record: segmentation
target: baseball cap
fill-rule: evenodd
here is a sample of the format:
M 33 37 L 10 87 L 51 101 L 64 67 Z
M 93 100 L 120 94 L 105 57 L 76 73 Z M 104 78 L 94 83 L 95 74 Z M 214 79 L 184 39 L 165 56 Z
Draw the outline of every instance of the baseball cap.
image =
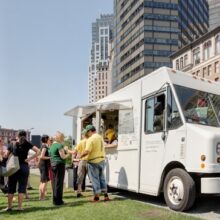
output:
M 90 131 L 95 131 L 96 130 L 94 126 L 90 124 L 86 126 L 86 133 Z
M 86 128 L 85 130 L 84 128 L 81 133 L 83 135 L 85 135 L 87 132 Z

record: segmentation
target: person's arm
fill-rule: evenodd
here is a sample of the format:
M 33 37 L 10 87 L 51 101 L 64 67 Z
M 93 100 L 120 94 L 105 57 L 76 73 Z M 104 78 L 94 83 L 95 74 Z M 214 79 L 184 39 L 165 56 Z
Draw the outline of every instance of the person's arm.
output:
M 110 144 L 106 144 L 104 145 L 106 149 L 107 148 L 116 148 L 118 146 L 118 142 L 119 141 L 115 140 Z
M 115 148 L 119 145 L 116 143 L 111 143 L 113 144 L 109 144 L 105 145 L 105 148 Z
M 34 159 L 40 155 L 40 151 L 38 147 L 34 146 L 33 145 L 32 150 L 36 153 L 34 155 L 26 159 L 25 161 L 28 162 Z
M 67 159 L 69 156 L 68 152 L 66 155 L 64 149 L 62 147 L 59 151 L 60 157 L 63 159 Z
M 64 149 L 64 150 L 70 154 L 75 155 L 77 153 L 76 149 L 71 150 L 67 148 L 69 147 L 65 146 Z
M 12 151 L 6 150 L 3 156 L 4 158 L 8 158 L 11 152 Z
M 0 149 L 0 161 L 4 160 L 3 159 L 3 151 L 4 150 Z
M 87 150 L 86 150 L 81 154 L 80 158 L 84 158 L 82 157 L 86 156 L 91 152 Z
M 45 160 L 49 160 L 50 158 L 51 157 L 45 156 L 46 150 L 46 148 L 44 147 L 41 152 L 39 159 Z

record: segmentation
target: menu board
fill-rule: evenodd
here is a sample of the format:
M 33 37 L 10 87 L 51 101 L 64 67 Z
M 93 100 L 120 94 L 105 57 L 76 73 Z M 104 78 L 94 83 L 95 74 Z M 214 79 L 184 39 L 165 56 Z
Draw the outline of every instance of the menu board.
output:
M 134 131 L 134 122 L 133 113 L 133 109 L 130 109 L 126 110 L 120 110 L 119 113 L 119 124 L 118 133 L 121 134 L 126 134 L 133 133 Z

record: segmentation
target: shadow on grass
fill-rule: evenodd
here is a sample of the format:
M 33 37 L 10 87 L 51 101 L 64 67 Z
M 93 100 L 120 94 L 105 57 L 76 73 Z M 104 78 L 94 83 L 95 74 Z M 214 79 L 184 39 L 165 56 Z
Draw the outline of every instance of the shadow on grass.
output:
M 1 210 L 7 206 L 0 206 L 0 215 L 13 215 L 29 213 L 34 213 L 40 211 L 44 212 L 45 211 L 50 211 L 65 208 L 71 207 L 72 208 L 85 205 L 86 204 L 94 204 L 92 201 L 88 200 L 78 200 L 76 201 L 70 202 L 63 204 L 65 205 L 57 206 L 53 205 L 49 206 L 39 206 L 25 207 L 23 211 L 19 211 L 15 208 L 11 211 L 9 212 L 3 211 Z M 94 203 L 97 205 L 105 203 L 106 204 L 113 202 L 118 202 L 126 200 L 126 198 L 115 197 L 109 201 L 105 202 L 101 200 L 100 202 Z
M 76 197 L 76 194 L 72 194 L 74 195 L 64 195 L 63 198 L 66 199 L 80 199 Z M 84 193 L 82 197 L 79 198 L 84 198 L 93 197 L 92 193 L 91 195 L 84 195 Z
M 159 196 L 152 196 L 139 193 L 132 192 L 124 190 L 118 190 L 114 192 L 113 191 L 112 195 L 117 197 L 129 199 L 139 201 L 148 203 L 154 205 L 158 205 L 162 207 L 166 207 L 166 204 L 164 198 L 162 194 Z

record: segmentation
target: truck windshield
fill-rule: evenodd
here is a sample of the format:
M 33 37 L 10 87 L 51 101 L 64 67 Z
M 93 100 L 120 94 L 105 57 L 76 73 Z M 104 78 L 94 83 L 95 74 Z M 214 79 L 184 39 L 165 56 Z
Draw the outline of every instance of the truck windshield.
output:
M 186 120 L 186 122 L 205 125 L 219 127 L 220 125 L 220 95 L 217 95 L 206 92 L 193 89 L 177 85 L 174 85 L 175 89 Z

